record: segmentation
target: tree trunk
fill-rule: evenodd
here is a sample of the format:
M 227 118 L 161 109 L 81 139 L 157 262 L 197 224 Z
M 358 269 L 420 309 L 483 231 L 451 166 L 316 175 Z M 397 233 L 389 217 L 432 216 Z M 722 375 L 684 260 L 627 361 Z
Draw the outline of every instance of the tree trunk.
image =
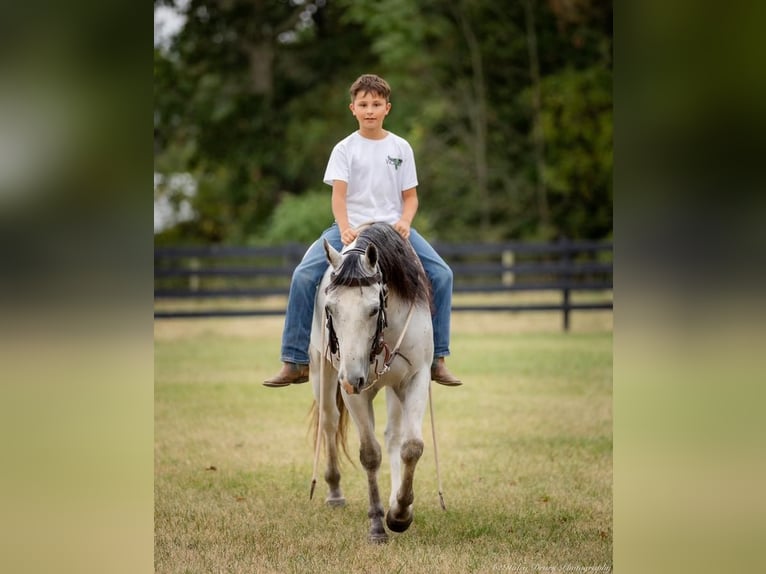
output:
M 539 63 L 537 48 L 533 0 L 525 0 L 524 4 L 525 12 L 527 42 L 529 55 L 529 64 L 532 92 L 532 103 L 533 123 L 532 134 L 533 148 L 536 171 L 536 180 L 535 185 L 539 218 L 542 228 L 550 228 L 550 218 L 546 186 L 544 181 L 545 163 L 545 145 L 541 114 L 541 87 Z
M 469 98 L 468 107 L 469 115 L 474 134 L 474 165 L 479 203 L 480 229 L 483 235 L 488 232 L 490 224 L 490 203 L 488 185 L 487 145 L 487 128 L 486 95 L 481 48 L 462 5 L 457 14 L 469 51 L 472 74 L 472 98 Z
M 274 56 L 274 52 L 270 36 L 262 39 L 256 43 L 248 42 L 246 47 L 249 58 L 250 86 L 250 92 L 255 95 L 270 96 L 273 91 L 273 74 L 272 67 Z

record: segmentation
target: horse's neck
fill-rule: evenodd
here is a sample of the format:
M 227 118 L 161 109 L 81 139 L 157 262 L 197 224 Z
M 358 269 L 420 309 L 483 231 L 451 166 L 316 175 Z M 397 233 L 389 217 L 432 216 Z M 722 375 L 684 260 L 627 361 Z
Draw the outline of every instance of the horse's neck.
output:
M 330 283 L 330 276 L 332 268 L 328 265 L 327 269 L 321 280 L 316 292 L 315 305 L 321 305 L 322 309 L 324 307 L 326 296 L 326 290 Z
M 390 294 L 386 309 L 388 328 L 392 331 L 398 332 L 403 329 L 412 305 L 410 302 L 403 301 L 392 294 Z

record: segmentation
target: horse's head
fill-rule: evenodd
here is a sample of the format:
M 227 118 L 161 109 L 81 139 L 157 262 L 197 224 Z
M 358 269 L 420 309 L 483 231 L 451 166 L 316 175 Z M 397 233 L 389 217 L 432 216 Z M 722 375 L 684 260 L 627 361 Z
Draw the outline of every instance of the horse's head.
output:
M 338 373 L 339 381 L 348 394 L 360 393 L 368 384 L 370 364 L 378 353 L 382 342 L 382 332 L 385 327 L 385 288 L 378 263 L 378 251 L 374 244 L 369 244 L 366 249 L 352 248 L 340 254 L 325 239 L 324 248 L 332 270 L 331 281 L 326 290 L 325 309 L 330 349 L 338 358 Z

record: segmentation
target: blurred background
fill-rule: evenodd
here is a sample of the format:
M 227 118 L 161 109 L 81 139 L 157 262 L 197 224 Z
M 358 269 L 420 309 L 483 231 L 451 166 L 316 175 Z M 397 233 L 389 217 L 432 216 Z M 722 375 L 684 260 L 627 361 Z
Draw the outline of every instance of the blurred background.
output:
M 431 240 L 606 239 L 612 236 L 612 6 L 611 0 L 524 0 L 517 2 L 419 0 L 154 0 L 154 228 L 156 245 L 213 243 L 251 245 L 312 241 L 331 223 L 330 194 L 322 179 L 332 146 L 358 127 L 348 108 L 350 84 L 362 73 L 378 73 L 392 85 L 392 109 L 384 127 L 408 140 L 414 148 L 419 178 L 420 209 L 414 225 Z

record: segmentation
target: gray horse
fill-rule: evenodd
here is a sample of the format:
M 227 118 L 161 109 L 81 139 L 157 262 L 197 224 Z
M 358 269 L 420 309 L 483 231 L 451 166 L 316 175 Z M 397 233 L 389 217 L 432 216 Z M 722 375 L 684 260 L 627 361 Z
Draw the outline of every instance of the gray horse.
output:
M 391 531 L 406 531 L 413 519 L 413 482 L 416 465 L 423 452 L 422 421 L 428 402 L 433 345 L 429 282 L 412 247 L 388 224 L 375 223 L 363 229 L 356 241 L 339 252 L 326 242 L 324 246 L 330 266 L 319 285 L 314 313 L 310 350 L 310 374 L 327 457 L 325 476 L 329 491 L 326 501 L 331 506 L 342 506 L 346 503 L 340 487 L 339 450 L 345 447 L 346 413 L 350 414 L 359 433 L 361 463 L 367 473 L 369 492 L 370 542 L 383 544 L 388 538 L 383 522 L 384 512 L 377 481 L 382 456 L 380 445 L 375 436 L 373 398 L 385 387 L 388 419 L 384 435 L 391 468 L 391 489 L 386 524 Z

